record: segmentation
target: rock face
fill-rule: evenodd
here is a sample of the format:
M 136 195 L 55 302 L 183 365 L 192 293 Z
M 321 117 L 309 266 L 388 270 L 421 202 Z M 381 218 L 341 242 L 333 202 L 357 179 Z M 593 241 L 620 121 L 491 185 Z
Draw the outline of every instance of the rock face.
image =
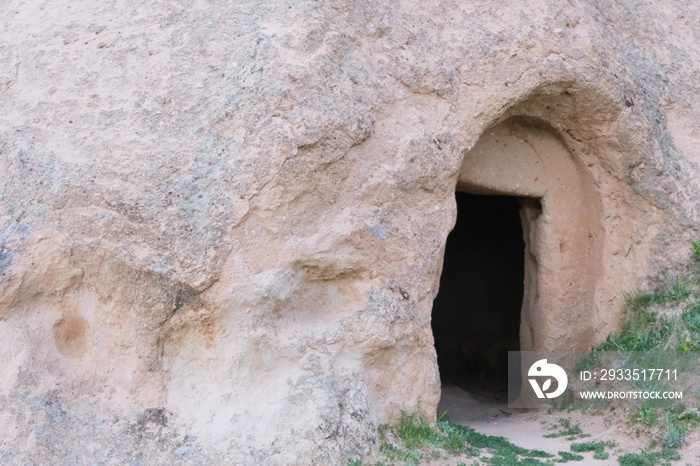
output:
M 659 281 L 683 259 L 700 223 L 698 4 L 692 2 L 516 1 L 271 1 L 130 3 L 9 1 L 0 10 L 0 227 L 0 460 L 7 464 L 339 464 L 377 452 L 377 425 L 396 419 L 402 410 L 434 416 L 441 389 L 430 324 L 432 302 L 437 292 L 445 242 L 455 220 L 454 190 L 508 194 L 539 199 L 521 212 L 526 238 L 526 288 L 520 339 L 526 348 L 585 349 L 621 325 L 619 291 Z

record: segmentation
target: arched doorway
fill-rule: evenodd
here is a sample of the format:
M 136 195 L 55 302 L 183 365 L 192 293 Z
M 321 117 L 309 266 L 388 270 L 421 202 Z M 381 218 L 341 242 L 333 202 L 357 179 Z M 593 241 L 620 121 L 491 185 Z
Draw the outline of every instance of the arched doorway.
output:
M 517 350 L 573 350 L 586 348 L 593 337 L 595 327 L 590 310 L 593 304 L 602 260 L 602 210 L 597 187 L 588 169 L 572 156 L 553 130 L 539 122 L 512 118 L 487 130 L 473 148 L 465 154 L 457 185 L 457 223 L 447 242 L 439 292 L 434 302 L 432 325 L 442 382 L 456 382 L 468 388 L 489 390 L 502 397 L 507 389 L 507 352 Z

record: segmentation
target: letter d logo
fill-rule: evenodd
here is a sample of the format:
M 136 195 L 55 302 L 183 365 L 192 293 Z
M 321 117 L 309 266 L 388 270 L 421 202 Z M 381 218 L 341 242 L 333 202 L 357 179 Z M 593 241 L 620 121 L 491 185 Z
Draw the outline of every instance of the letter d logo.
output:
M 565 390 L 568 384 L 568 378 L 566 372 L 559 366 L 555 364 L 547 363 L 547 359 L 543 359 L 535 362 L 530 368 L 528 372 L 528 377 L 551 377 L 546 380 L 541 387 L 536 379 L 528 379 L 538 398 L 555 398 L 561 395 Z M 557 389 L 549 394 L 547 391 L 551 386 L 552 377 L 557 381 Z

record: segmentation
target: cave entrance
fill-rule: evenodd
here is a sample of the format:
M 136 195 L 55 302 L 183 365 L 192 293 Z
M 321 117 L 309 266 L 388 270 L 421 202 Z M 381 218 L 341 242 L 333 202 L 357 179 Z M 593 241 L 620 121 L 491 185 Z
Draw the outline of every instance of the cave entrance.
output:
M 521 216 L 522 204 L 535 202 L 531 199 L 499 195 L 478 195 L 456 192 L 457 212 L 456 224 L 447 240 L 439 291 L 434 301 L 432 316 L 432 326 L 442 384 L 458 385 L 477 397 L 485 397 L 498 402 L 507 402 L 508 384 L 507 371 L 508 351 L 520 351 L 520 332 L 525 276 L 525 246 Z

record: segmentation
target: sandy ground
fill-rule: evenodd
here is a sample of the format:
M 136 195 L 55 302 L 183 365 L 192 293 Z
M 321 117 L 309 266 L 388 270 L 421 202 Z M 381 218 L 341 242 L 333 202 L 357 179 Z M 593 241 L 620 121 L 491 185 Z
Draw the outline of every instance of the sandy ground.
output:
M 443 387 L 439 410 L 440 414 L 447 411 L 452 422 L 469 426 L 486 435 L 503 436 L 513 443 L 524 448 L 542 450 L 555 454 L 560 451 L 570 451 L 570 443 L 589 441 L 615 441 L 618 446 L 606 450 L 611 454 L 608 460 L 595 460 L 592 453 L 583 453 L 584 461 L 570 463 L 573 465 L 618 465 L 618 456 L 631 452 L 639 452 L 647 445 L 651 431 L 643 431 L 629 425 L 625 420 L 626 414 L 609 413 L 605 415 L 591 414 L 561 410 L 553 412 L 540 411 L 518 412 L 508 409 L 506 401 L 482 396 L 475 397 L 457 385 L 447 385 Z M 547 428 L 562 418 L 570 419 L 573 425 L 579 423 L 584 433 L 591 434 L 587 438 L 570 441 L 563 438 L 544 438 L 552 431 Z M 693 433 L 687 437 L 688 444 L 680 451 L 683 457 L 681 461 L 671 463 L 675 465 L 700 465 L 700 435 Z M 431 461 L 430 465 L 456 465 L 462 462 L 470 466 L 479 463 L 470 458 L 448 458 Z

